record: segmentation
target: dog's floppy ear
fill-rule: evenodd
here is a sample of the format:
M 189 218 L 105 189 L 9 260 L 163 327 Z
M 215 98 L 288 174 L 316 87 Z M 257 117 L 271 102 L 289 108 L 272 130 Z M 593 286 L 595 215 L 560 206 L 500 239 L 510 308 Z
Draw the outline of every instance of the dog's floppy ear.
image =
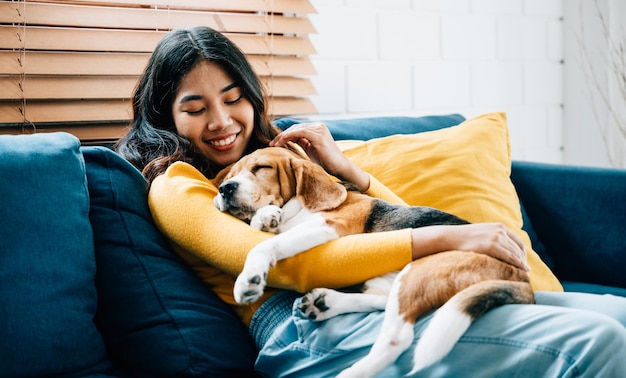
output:
M 339 183 L 335 182 L 321 167 L 310 161 L 293 158 L 291 164 L 296 182 L 296 195 L 300 200 L 305 208 L 313 212 L 334 209 L 343 203 L 347 196 L 347 191 L 345 187 Z

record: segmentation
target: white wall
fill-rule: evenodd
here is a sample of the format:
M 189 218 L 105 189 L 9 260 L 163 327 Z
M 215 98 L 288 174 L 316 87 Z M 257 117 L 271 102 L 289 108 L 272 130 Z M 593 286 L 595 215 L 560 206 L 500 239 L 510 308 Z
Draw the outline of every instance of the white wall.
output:
M 614 118 L 609 117 L 609 111 L 603 97 L 609 101 L 623 127 L 626 126 L 626 94 L 618 90 L 618 80 L 614 75 L 616 71 L 610 69 L 607 63 L 616 57 L 615 50 L 620 44 L 622 48 L 626 48 L 626 31 L 624 21 L 626 17 L 626 2 L 622 0 L 598 0 L 597 4 L 590 0 L 567 0 L 564 5 L 564 51 L 565 59 L 564 104 L 564 160 L 567 164 L 617 167 L 626 168 L 626 137 L 619 132 Z M 597 12 L 603 13 L 610 38 L 609 43 Z M 626 74 L 626 52 L 621 51 L 621 71 Z M 624 85 L 626 80 L 622 79 Z
M 514 159 L 563 163 L 563 0 L 311 0 L 318 13 L 310 17 L 319 33 L 310 37 L 319 54 L 312 56 L 318 74 L 313 80 L 319 94 L 313 98 L 319 112 L 316 119 L 347 118 L 376 115 L 418 115 L 460 113 L 467 118 L 491 111 L 505 111 L 508 115 Z

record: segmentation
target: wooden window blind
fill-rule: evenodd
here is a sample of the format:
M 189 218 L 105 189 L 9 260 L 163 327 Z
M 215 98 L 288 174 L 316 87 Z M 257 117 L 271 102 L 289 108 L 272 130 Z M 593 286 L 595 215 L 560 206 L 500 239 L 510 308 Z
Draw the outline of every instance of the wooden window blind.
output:
M 205 25 L 224 33 L 244 51 L 266 87 L 271 114 L 275 116 L 309 114 L 317 112 L 308 97 L 316 93 L 309 77 L 316 72 L 308 56 L 315 52 L 308 35 L 315 31 L 307 15 L 316 12 L 308 0 L 110 0 L 37 1 L 21 0 L 0 0 L 0 133 L 27 133 L 39 131 L 68 131 L 79 137 L 85 144 L 106 142 L 117 139 L 124 134 L 131 118 L 131 96 L 139 76 L 146 64 L 151 52 L 167 31 L 184 26 Z

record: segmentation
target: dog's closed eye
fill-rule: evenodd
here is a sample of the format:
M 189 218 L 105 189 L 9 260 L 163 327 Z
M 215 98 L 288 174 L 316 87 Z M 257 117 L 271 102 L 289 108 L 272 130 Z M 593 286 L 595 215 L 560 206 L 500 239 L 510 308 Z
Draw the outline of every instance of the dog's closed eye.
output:
M 256 175 L 260 173 L 264 170 L 270 170 L 274 168 L 270 165 L 265 165 L 259 164 L 261 165 L 256 165 L 251 168 L 251 173 L 254 175 Z

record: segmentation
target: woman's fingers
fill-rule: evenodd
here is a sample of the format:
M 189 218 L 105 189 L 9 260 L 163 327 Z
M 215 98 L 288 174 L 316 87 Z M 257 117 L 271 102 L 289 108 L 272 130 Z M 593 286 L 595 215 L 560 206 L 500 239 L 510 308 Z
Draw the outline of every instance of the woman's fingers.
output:
M 332 136 L 325 125 L 319 121 L 315 123 L 311 123 L 295 124 L 279 134 L 270 144 L 270 146 L 283 146 L 288 142 L 293 142 L 298 143 L 299 140 L 304 139 L 312 146 L 317 147 L 323 144 L 327 144 L 329 141 L 333 141 Z
M 494 232 L 497 239 L 493 245 L 495 253 L 494 257 L 495 257 L 512 264 L 529 272 L 530 268 L 527 262 L 527 257 L 523 241 L 513 232 L 502 224 L 493 224 L 497 228 Z

